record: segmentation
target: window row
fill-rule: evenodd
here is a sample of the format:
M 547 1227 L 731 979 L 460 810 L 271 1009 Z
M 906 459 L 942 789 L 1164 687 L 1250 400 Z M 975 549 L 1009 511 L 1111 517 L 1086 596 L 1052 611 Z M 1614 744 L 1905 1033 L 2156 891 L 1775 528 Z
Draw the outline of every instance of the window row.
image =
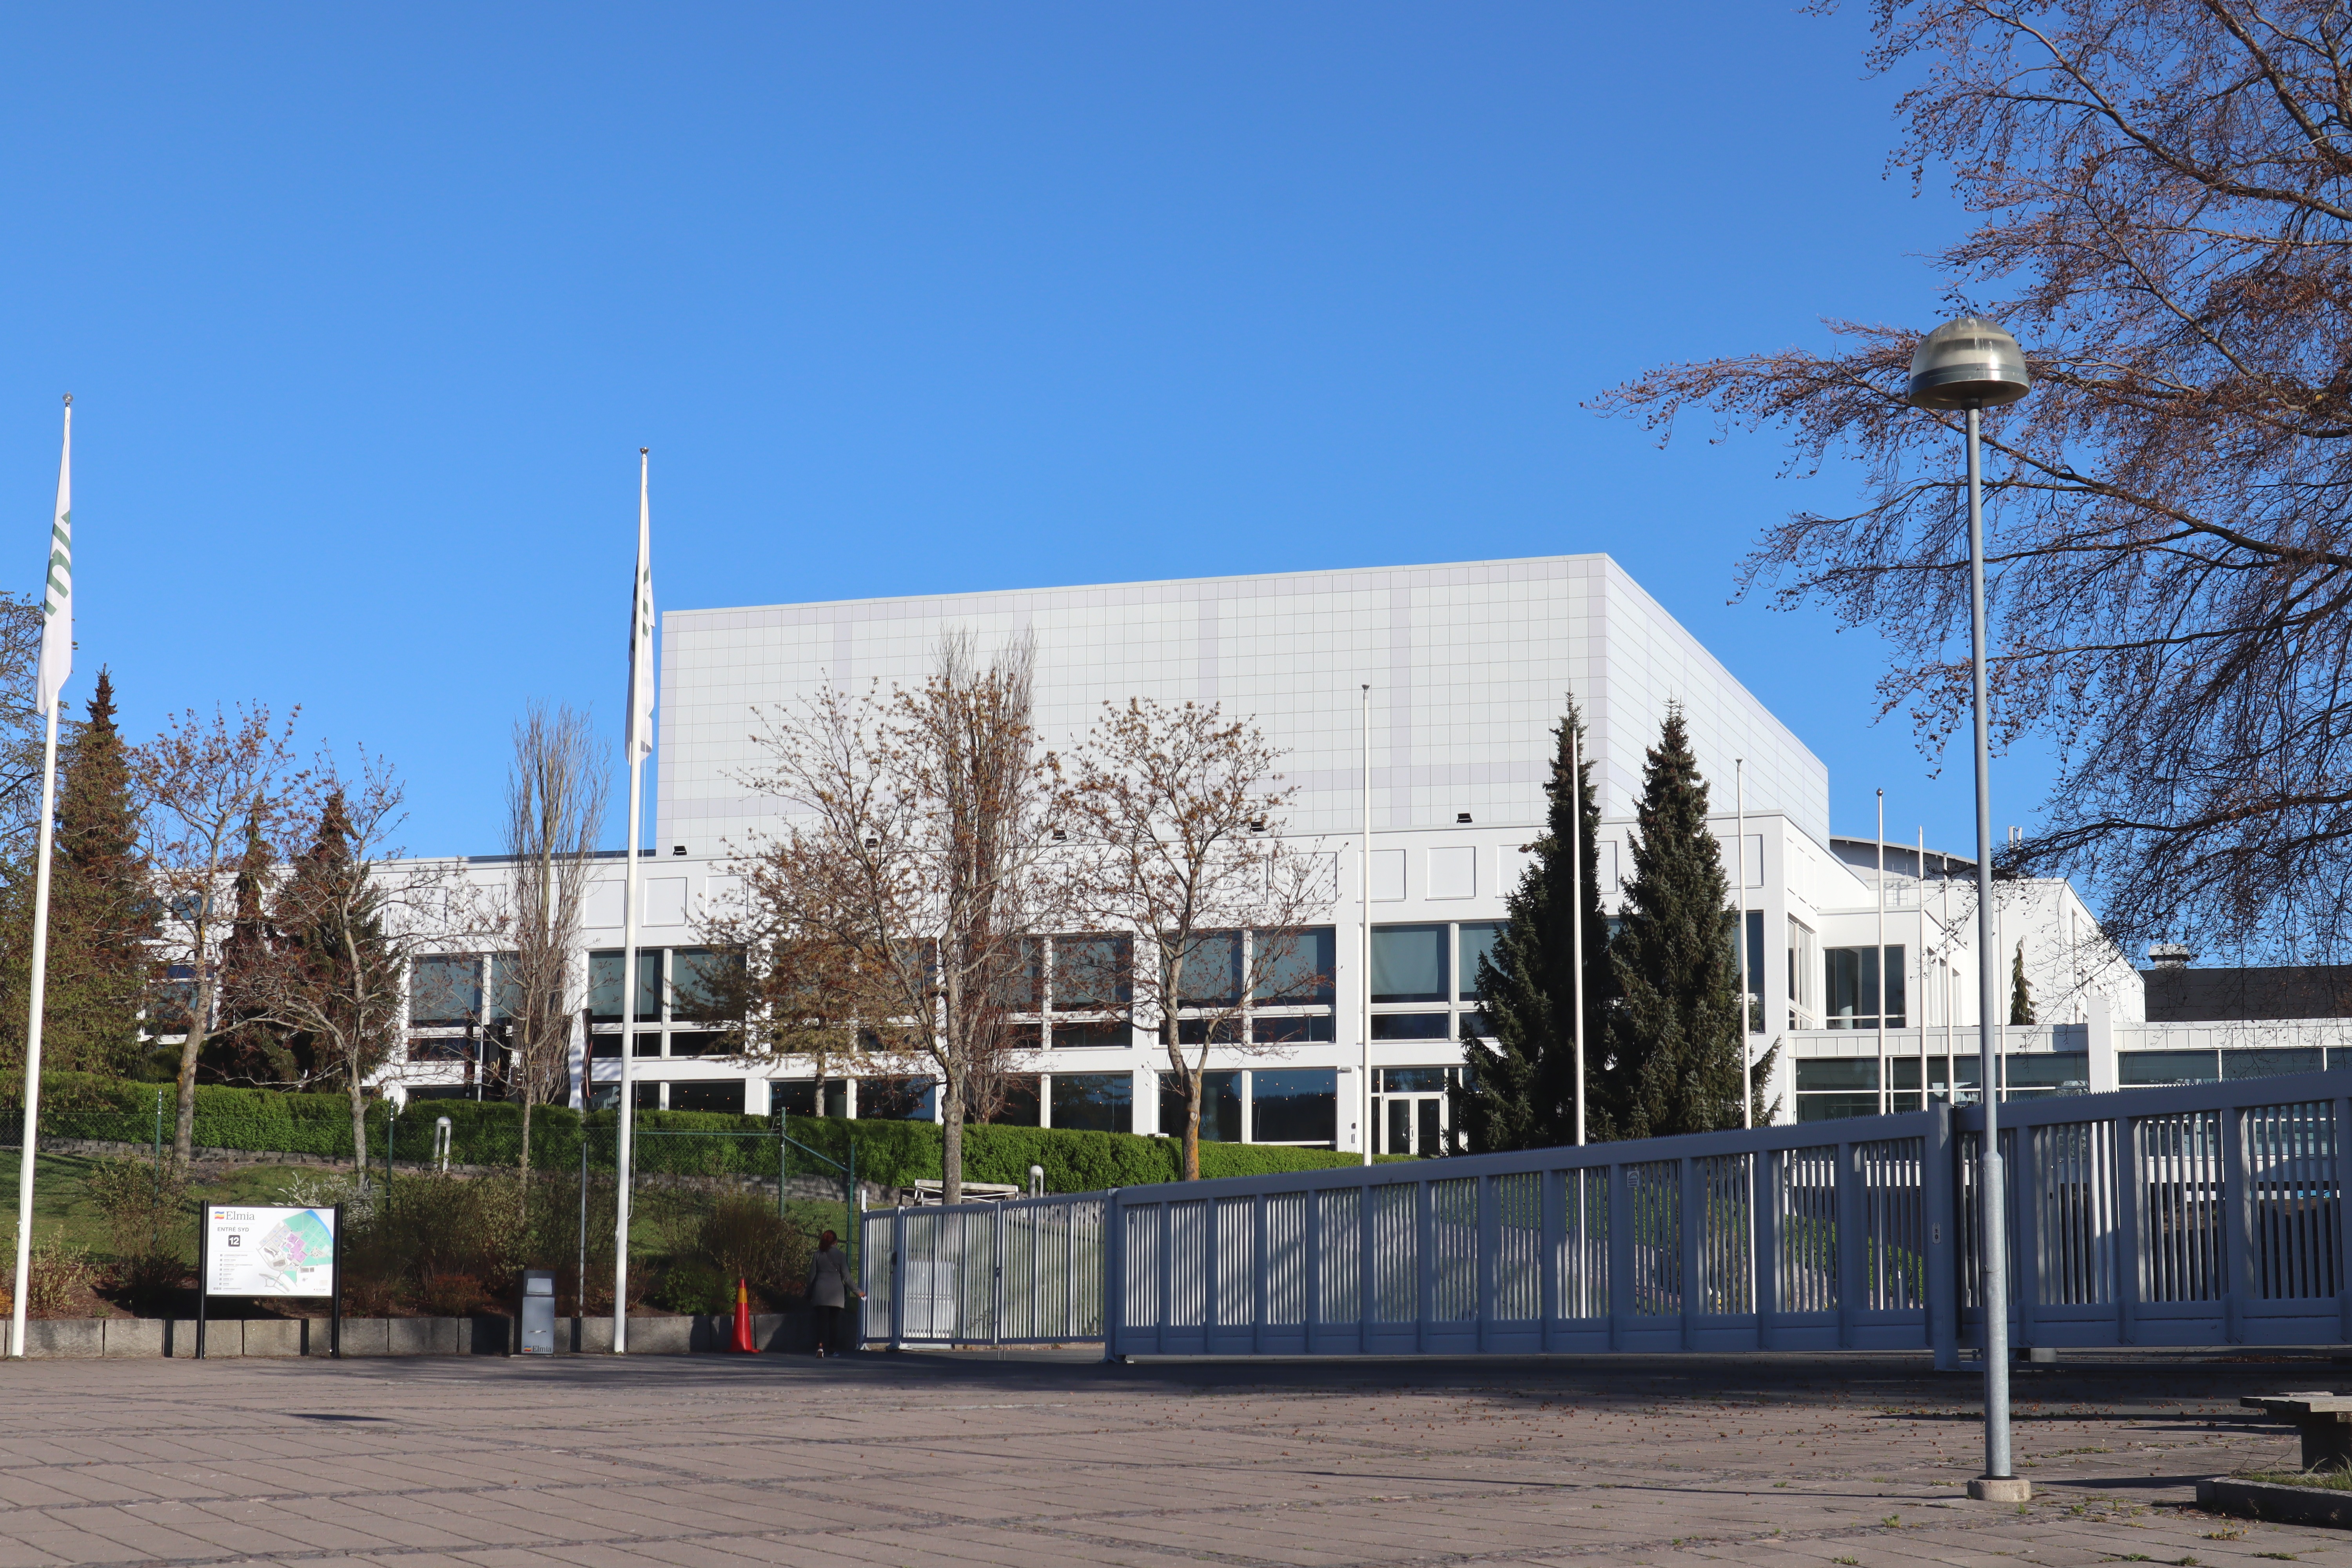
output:
M 1916 1056 L 1889 1055 L 1883 1062 L 1877 1058 L 1799 1059 L 1795 1064 L 1798 1121 L 1810 1121 L 1920 1110 L 1920 1062 Z M 2126 1089 L 2263 1078 L 2352 1068 L 2352 1047 L 2312 1047 L 2125 1051 L 2117 1055 L 2117 1086 Z M 2088 1054 L 2076 1052 L 2006 1053 L 2001 1059 L 2003 1100 L 2089 1093 Z M 1981 1096 L 1981 1062 L 1974 1052 L 1946 1057 L 1937 1051 L 1926 1058 L 1930 1101 L 1951 1100 L 1956 1079 L 1958 1103 L 1975 1103 Z

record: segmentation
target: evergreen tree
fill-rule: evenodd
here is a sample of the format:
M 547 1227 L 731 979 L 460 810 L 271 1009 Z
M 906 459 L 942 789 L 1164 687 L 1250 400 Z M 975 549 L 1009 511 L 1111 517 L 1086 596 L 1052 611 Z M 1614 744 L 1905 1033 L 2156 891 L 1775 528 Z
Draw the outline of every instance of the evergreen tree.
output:
M 1698 772 L 1679 706 L 1670 704 L 1658 744 L 1648 753 L 1618 932 L 1610 947 L 1622 1004 L 1611 1013 L 1611 1056 L 1595 1088 L 1595 1124 L 1601 1136 L 1636 1138 L 1737 1128 L 1742 1124 L 1742 1027 L 1728 881 L 1707 818 L 1708 791 Z M 1749 1091 L 1768 1073 L 1777 1048 L 1751 1068 Z
M 307 1086 L 324 1087 L 372 1070 L 383 1056 L 382 1022 L 361 1000 L 383 989 L 383 973 L 397 965 L 386 952 L 375 889 L 354 852 L 354 835 L 344 796 L 337 790 L 323 802 L 312 844 L 296 859 L 275 901 L 272 917 L 284 962 L 276 978 L 275 991 L 294 1003 L 280 1012 L 315 1019 L 318 1028 L 294 1031 L 283 1042 Z
M 1609 930 L 1597 883 L 1600 811 L 1580 712 L 1571 698 L 1566 716 L 1555 729 L 1556 752 L 1545 789 L 1549 802 L 1546 832 L 1529 846 L 1534 859 L 1507 902 L 1507 921 L 1474 976 L 1488 1041 L 1470 1028 L 1462 1042 L 1467 1071 L 1452 1090 L 1454 1129 L 1474 1152 L 1570 1145 L 1575 1141 L 1577 1098 L 1573 1019 L 1576 953 L 1570 900 L 1581 903 L 1588 1083 L 1592 1080 L 1607 1050 L 1606 1018 L 1617 986 L 1608 958 Z M 1580 806 L 1580 872 L 1570 865 L 1570 736 L 1583 758 L 1575 793 Z
M 280 945 L 280 937 L 269 918 L 268 903 L 275 855 L 257 816 L 247 818 L 247 841 L 233 883 L 234 910 L 228 933 L 220 945 L 217 993 L 222 999 L 220 1020 L 206 1042 L 199 1068 L 204 1080 L 268 1086 L 305 1083 L 314 1071 L 307 1052 L 300 1057 L 278 1033 L 253 1020 L 251 1005 L 241 1000 L 256 990 L 255 974 L 268 964 Z
M 139 814 L 131 788 L 131 762 L 116 724 L 110 675 L 102 668 L 84 721 L 77 725 L 60 757 L 49 891 L 43 1037 L 44 1069 L 137 1077 L 149 1057 L 139 1022 L 153 974 L 149 945 L 157 934 L 157 911 L 139 839 Z M 16 1003 L 1 1020 L 15 1060 L 22 1062 L 36 887 L 28 867 L 9 897 L 9 980 Z
M 2008 1023 L 2013 1026 L 2032 1025 L 2037 1021 L 2030 986 L 2025 973 L 2021 939 L 2017 947 L 2012 965 L 2011 986 Z

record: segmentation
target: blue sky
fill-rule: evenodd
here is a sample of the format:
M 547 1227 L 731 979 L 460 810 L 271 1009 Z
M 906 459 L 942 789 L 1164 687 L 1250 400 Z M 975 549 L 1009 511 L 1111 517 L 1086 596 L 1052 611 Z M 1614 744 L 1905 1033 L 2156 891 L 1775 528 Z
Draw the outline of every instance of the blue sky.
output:
M 410 780 L 413 851 L 493 851 L 509 722 L 532 697 L 573 701 L 618 724 L 636 447 L 656 451 L 656 587 L 667 608 L 1599 550 L 1615 554 L 1829 763 L 1838 829 L 1868 832 L 1874 786 L 1888 788 L 1890 834 L 1966 848 L 1972 836 L 1964 755 L 1937 777 L 1900 718 L 1872 726 L 1878 645 L 1819 616 L 1728 605 L 1734 563 L 1763 523 L 1799 504 L 1843 505 L 1850 479 L 1782 480 L 1776 440 L 1689 430 L 1669 448 L 1580 405 L 1653 363 L 1820 339 L 1822 316 L 1931 321 L 1940 282 L 1919 260 L 1964 221 L 1947 196 L 1882 178 L 1897 84 L 1863 75 L 1864 19 L 1748 6 L 1283 5 L 1168 6 L 98 8 L 18 10 L 0 58 L 0 513 L 19 519 L 22 590 L 37 584 L 54 471 L 58 394 L 76 393 L 80 668 L 110 663 L 134 733 L 177 708 L 246 698 L 302 707 L 311 739 L 383 752 Z M 2049 771 L 2039 754 L 2003 764 L 1996 819 L 2028 823 Z

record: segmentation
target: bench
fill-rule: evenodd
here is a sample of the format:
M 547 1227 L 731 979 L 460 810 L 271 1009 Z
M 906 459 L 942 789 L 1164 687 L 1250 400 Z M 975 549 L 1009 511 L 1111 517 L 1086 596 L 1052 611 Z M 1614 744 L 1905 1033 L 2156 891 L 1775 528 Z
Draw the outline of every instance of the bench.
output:
M 2279 1395 L 2242 1397 L 2241 1405 L 2262 1410 L 2275 1418 L 2294 1423 L 2300 1434 L 2302 1468 L 2305 1470 L 2352 1468 L 2352 1395 L 2339 1395 L 2325 1391 L 2293 1391 Z

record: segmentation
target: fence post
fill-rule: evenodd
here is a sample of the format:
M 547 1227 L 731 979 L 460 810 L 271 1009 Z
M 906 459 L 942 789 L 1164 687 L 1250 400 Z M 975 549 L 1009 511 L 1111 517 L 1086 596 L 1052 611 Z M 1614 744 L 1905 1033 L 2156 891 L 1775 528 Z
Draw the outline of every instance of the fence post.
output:
M 2015 1157 L 2004 1161 L 2014 1220 L 2011 1227 L 2016 1256 L 2010 1293 L 2010 1308 L 2018 1326 L 2011 1349 L 2030 1348 L 2036 1342 L 2043 1202 L 2046 1179 L 2038 1127 L 2021 1122 L 2008 1128 L 2014 1140 Z
M 1427 1353 L 1435 1307 L 1436 1242 L 1433 1188 L 1425 1178 L 1415 1183 L 1416 1270 L 1416 1305 L 1415 1350 Z
M 1623 1337 L 1630 1325 L 1633 1304 L 1633 1230 L 1627 1173 L 1631 1167 L 1623 1163 L 1612 1163 L 1606 1166 L 1609 1226 L 1607 1239 L 1608 1269 L 1607 1276 L 1610 1350 L 1624 1350 Z
M 1306 1299 L 1302 1317 L 1302 1342 L 1306 1353 L 1315 1353 L 1317 1331 L 1322 1321 L 1323 1301 L 1323 1281 L 1322 1189 L 1311 1186 L 1306 1191 L 1305 1247 Z
M 2337 1269 L 2340 1342 L 2352 1342 L 2352 1204 L 2347 1204 L 2347 1175 L 2352 1175 L 2352 1099 L 2339 1098 L 2333 1103 L 2333 1195 L 2336 1234 L 2333 1239 Z
M 2137 1344 L 2137 1307 L 2139 1303 L 2142 1226 L 2136 1124 L 2127 1114 L 2118 1114 L 2110 1122 L 2110 1159 L 2116 1199 L 2116 1252 L 2115 1272 L 2117 1315 L 2117 1342 L 2122 1345 Z M 2339 1120 L 2337 1135 L 2340 1145 L 2346 1132 Z
M 1125 1226 L 1119 1202 L 1119 1188 L 1107 1189 L 1102 1205 L 1103 1238 L 1100 1252 L 1104 1275 L 1101 1294 L 1105 1352 L 1104 1361 L 1115 1363 L 1122 1360 L 1118 1334 L 1123 1324 L 1126 1279 L 1125 1257 Z
M 1756 1347 L 1760 1350 L 1771 1349 L 1774 1333 L 1770 1324 L 1779 1309 L 1778 1266 L 1780 1258 L 1779 1183 L 1778 1151 L 1759 1148 L 1750 1152 L 1749 1188 L 1751 1250 L 1750 1262 L 1752 1287 L 1751 1304 L 1756 1324 Z
M 894 1205 L 892 1223 L 890 1265 L 892 1280 L 890 1333 L 890 1347 L 894 1352 L 903 1345 L 905 1308 L 908 1284 L 908 1271 L 905 1266 L 905 1211 L 903 1205 Z
M 1496 1319 L 1496 1258 L 1500 1240 L 1499 1193 L 1502 1177 L 1483 1175 L 1474 1181 L 1471 1190 L 1477 1206 L 1475 1213 L 1477 1255 L 1475 1260 L 1476 1349 L 1483 1352 L 1490 1349 L 1490 1326 Z
M 1702 1245 L 1706 1221 L 1704 1185 L 1699 1175 L 1701 1160 L 1686 1155 L 1678 1161 L 1678 1271 L 1682 1279 L 1679 1300 L 1681 1347 L 1685 1351 L 1692 1349 L 1695 1322 L 1704 1294 L 1701 1268 Z
M 1005 1298 L 1003 1268 L 1008 1226 L 1006 1205 L 1000 1202 L 992 1206 L 989 1229 L 990 1235 L 992 1276 L 991 1320 L 990 1324 L 992 1342 L 1001 1347 L 1003 1340 L 1003 1322 L 1005 1312 Z
M 1262 1192 L 1252 1196 L 1252 1212 L 1255 1288 L 1254 1296 L 1253 1353 L 1265 1354 L 1265 1338 L 1270 1306 L 1269 1277 L 1271 1258 L 1267 1195 Z
M 1548 1352 L 1554 1349 L 1554 1323 L 1564 1317 L 1559 1289 L 1559 1277 L 1566 1252 L 1570 1190 L 1582 1199 L 1582 1168 L 1553 1169 L 1538 1173 L 1538 1350 Z
M 1865 1223 L 1858 1145 L 1842 1141 L 1837 1146 L 1833 1194 L 1836 1219 L 1838 1347 L 1853 1348 L 1854 1339 L 1856 1299 L 1864 1288 L 1866 1271 L 1864 1244 Z
M 1958 1171 L 1958 1145 L 1954 1131 L 1951 1101 L 1936 1102 L 1925 1144 L 1922 1178 L 1928 1228 L 1927 1268 L 1927 1329 L 1937 1371 L 1958 1371 L 1959 1319 Z
M 2244 1307 L 2253 1295 L 2257 1274 L 2249 1163 L 2244 1144 L 2242 1110 L 2235 1105 L 2226 1105 L 2219 1112 L 2222 1140 L 2222 1160 L 2225 1254 L 2229 1274 L 2224 1293 L 2227 1342 L 2244 1343 Z

